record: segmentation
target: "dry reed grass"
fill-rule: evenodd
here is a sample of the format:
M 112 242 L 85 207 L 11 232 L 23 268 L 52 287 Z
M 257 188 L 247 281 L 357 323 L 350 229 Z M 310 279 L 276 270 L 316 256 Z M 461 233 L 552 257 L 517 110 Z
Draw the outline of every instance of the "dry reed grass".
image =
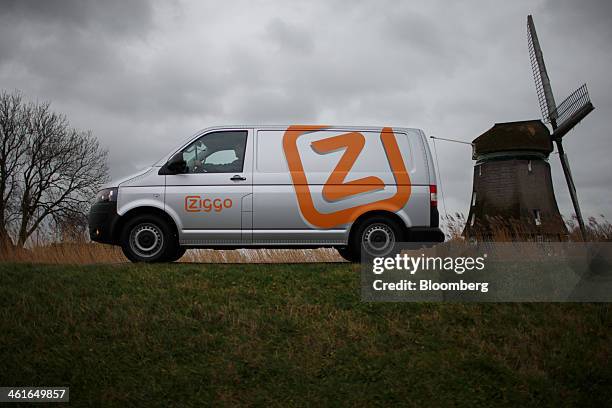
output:
M 598 217 L 589 217 L 586 221 L 586 228 L 587 236 L 586 241 L 598 242 L 607 241 L 612 241 L 612 225 L 603 214 Z M 442 229 L 446 232 L 446 241 L 464 241 L 462 234 L 466 221 L 466 217 L 461 213 L 456 213 L 453 215 L 442 216 L 441 221 L 443 225 Z M 502 221 L 494 228 L 492 240 L 496 242 L 512 242 L 516 240 L 515 233 L 521 233 L 520 225 L 513 226 L 510 228 Z M 564 218 L 569 234 L 569 241 L 576 242 L 583 241 L 577 221 L 577 218 L 574 216 L 570 218 Z
M 34 263 L 49 264 L 75 264 L 79 265 L 96 264 L 122 263 L 127 261 L 119 247 L 83 241 L 72 241 L 47 245 L 40 244 L 27 249 L 13 249 L 0 251 L 0 262 Z M 300 263 L 323 262 L 340 262 L 344 261 L 334 248 L 321 248 L 319 249 L 250 249 L 228 250 L 193 249 L 188 251 L 179 261 L 185 263 Z M 591 217 L 587 220 L 588 241 L 612 241 L 612 226 L 603 215 L 598 219 Z M 466 220 L 463 214 L 457 213 L 442 218 L 447 241 L 461 242 L 465 239 L 461 236 Z M 580 233 L 575 217 L 565 220 L 568 227 L 570 241 L 581 241 Z M 512 242 L 512 232 L 500 226 L 494 233 L 494 242 Z
M 119 263 L 128 262 L 119 247 L 94 243 L 80 242 L 82 243 L 67 243 L 38 246 L 27 249 L 14 249 L 0 252 L 0 262 L 34 263 L 51 264 L 79 264 L 77 265 Z M 228 250 L 194 249 L 189 250 L 179 261 L 183 263 L 294 263 L 317 262 L 339 262 L 344 261 L 333 248 L 321 248 L 319 249 L 250 249 Z
M 127 262 L 119 247 L 94 243 L 78 242 L 72 242 L 68 243 L 60 243 L 48 245 L 40 245 L 29 248 L 19 249 L 20 248 L 6 249 L 0 253 L 0 261 L 22 263 L 63 264 L 97 264 L 102 263 L 106 264 L 113 263 Z

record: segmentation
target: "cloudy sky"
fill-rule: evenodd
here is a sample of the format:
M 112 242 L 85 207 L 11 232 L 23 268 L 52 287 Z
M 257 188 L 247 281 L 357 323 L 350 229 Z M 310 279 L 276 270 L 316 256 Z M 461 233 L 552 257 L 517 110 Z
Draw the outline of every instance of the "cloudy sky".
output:
M 533 13 L 557 102 L 586 81 L 596 110 L 565 139 L 584 214 L 611 216 L 612 136 L 609 129 L 612 116 L 612 1 L 426 1 L 170 1 L 0 0 L 0 89 L 21 89 L 28 98 L 51 101 L 55 109 L 66 114 L 75 127 L 91 130 L 109 150 L 112 177 L 120 177 L 153 163 L 186 137 L 204 127 L 227 124 L 271 124 L 314 123 L 419 127 L 429 135 L 470 141 L 497 122 L 540 118 L 526 42 L 526 16 Z M 436 142 L 447 212 L 468 211 L 472 177 L 471 149 L 467 145 Z M 571 206 L 558 156 L 550 156 L 557 197 L 562 212 L 570 214 Z

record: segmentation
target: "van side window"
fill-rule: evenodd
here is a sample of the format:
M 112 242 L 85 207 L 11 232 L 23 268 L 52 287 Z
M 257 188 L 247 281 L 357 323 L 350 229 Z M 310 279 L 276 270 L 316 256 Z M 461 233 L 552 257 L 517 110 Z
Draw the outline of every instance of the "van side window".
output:
M 183 150 L 183 158 L 187 164 L 187 173 L 239 173 L 243 171 L 244 157 L 246 148 L 247 136 L 247 131 L 221 131 L 206 134 L 199 138 Z

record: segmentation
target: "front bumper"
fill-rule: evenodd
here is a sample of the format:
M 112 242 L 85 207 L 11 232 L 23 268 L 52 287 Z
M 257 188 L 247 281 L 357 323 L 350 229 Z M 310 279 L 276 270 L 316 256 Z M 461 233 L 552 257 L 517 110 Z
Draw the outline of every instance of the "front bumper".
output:
M 117 213 L 117 202 L 97 202 L 91 206 L 88 218 L 88 222 L 90 239 L 93 241 L 112 244 L 117 243 L 118 237 L 115 230 L 120 217 Z

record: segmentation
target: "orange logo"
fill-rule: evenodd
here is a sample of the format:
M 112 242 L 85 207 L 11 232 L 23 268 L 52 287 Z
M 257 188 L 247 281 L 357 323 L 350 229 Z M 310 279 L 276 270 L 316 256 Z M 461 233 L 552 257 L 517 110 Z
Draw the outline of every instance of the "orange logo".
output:
M 224 199 L 217 198 L 213 199 L 204 198 L 198 195 L 191 195 L 185 197 L 184 205 L 185 211 L 190 212 L 212 212 L 210 211 L 220 212 L 224 209 L 231 208 L 233 204 L 232 200 L 228 198 Z
M 395 179 L 397 191 L 392 197 L 352 207 L 329 213 L 321 213 L 315 207 L 297 146 L 297 139 L 307 133 L 325 130 L 326 126 L 291 126 L 286 130 L 283 140 L 283 147 L 292 179 L 301 213 L 310 224 L 320 228 L 330 228 L 351 222 L 358 218 L 363 213 L 374 210 L 383 210 L 395 212 L 402 208 L 409 199 L 411 192 L 410 179 L 404 163 L 394 134 L 391 128 L 387 127 L 382 129 L 380 139 L 385 151 L 390 167 Z M 348 182 L 344 182 L 365 144 L 365 137 L 360 132 L 352 132 L 312 142 L 312 147 L 317 153 L 325 154 L 345 147 L 345 152 L 324 185 L 322 193 L 324 198 L 329 201 L 339 201 L 361 193 L 370 192 L 383 189 L 385 185 L 379 177 L 370 176 Z
M 361 152 L 365 144 L 365 138 L 361 133 L 355 132 L 352 132 L 316 141 L 311 144 L 314 150 L 319 153 L 323 154 L 335 151 L 343 147 L 346 147 L 345 153 L 341 158 L 325 184 L 322 193 L 325 199 L 329 201 L 341 200 L 350 196 L 375 190 L 383 189 L 384 185 L 383 181 L 377 177 L 366 177 L 344 183 L 345 179 Z

